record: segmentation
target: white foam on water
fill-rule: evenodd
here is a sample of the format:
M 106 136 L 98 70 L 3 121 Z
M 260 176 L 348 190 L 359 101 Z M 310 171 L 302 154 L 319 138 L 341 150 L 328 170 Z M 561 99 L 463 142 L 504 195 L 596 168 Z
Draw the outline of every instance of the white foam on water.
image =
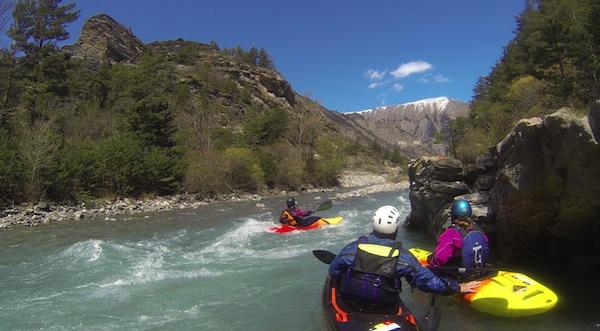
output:
M 186 318 L 191 319 L 198 319 L 200 316 L 200 310 L 198 306 L 196 305 L 193 306 L 187 309 L 183 312 Z
M 202 252 L 213 252 L 223 256 L 240 253 L 245 248 L 251 247 L 251 241 L 261 235 L 264 235 L 267 228 L 273 225 L 272 222 L 260 221 L 253 218 L 249 218 L 236 226 L 231 230 L 225 233 L 214 240 L 212 244 L 205 248 Z
M 61 252 L 59 255 L 65 258 L 73 259 L 78 260 L 85 260 L 88 262 L 93 262 L 98 260 L 101 256 L 103 252 L 102 246 L 104 242 L 101 240 L 90 239 L 82 242 L 77 242 Z
M 192 279 L 210 277 L 218 277 L 223 273 L 208 270 L 206 269 L 202 269 L 191 271 L 171 271 L 155 269 L 149 269 L 144 271 L 138 270 L 131 276 L 126 278 L 118 279 L 112 282 L 97 285 L 102 288 L 106 287 L 121 286 L 137 285 L 152 282 L 156 282 L 165 280 L 180 279 Z

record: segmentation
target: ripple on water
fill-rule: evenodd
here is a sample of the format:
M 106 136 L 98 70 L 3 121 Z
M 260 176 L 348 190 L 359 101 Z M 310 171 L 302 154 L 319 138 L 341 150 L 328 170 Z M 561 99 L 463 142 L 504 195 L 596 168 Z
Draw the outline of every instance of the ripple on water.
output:
M 99 259 L 102 254 L 103 250 L 102 246 L 104 242 L 101 240 L 90 239 L 85 241 L 75 243 L 58 254 L 64 258 L 68 258 L 72 261 L 76 261 L 77 262 L 82 261 L 93 262 Z

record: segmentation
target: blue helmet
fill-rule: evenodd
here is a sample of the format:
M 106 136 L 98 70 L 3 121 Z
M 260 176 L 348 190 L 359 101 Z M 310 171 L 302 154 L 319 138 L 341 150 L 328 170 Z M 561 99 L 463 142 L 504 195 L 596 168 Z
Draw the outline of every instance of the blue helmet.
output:
M 451 220 L 454 220 L 460 217 L 470 217 L 472 214 L 472 210 L 471 206 L 469 202 L 461 199 L 462 200 L 456 200 L 452 205 L 450 214 L 451 216 Z

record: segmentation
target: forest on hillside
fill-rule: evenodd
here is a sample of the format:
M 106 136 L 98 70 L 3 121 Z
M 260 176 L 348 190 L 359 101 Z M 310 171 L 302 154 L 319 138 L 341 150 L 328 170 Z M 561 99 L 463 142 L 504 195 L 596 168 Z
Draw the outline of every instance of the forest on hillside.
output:
M 473 161 L 475 157 L 501 141 L 519 119 L 549 114 L 563 107 L 569 107 L 572 111 L 583 115 L 587 113 L 595 101 L 600 99 L 600 2 L 595 0 L 525 0 L 525 10 L 517 17 L 517 26 L 514 37 L 505 48 L 503 56 L 492 69 L 489 75 L 480 78 L 475 86 L 469 116 L 455 121 L 452 130 L 453 149 L 456 157 L 465 161 Z
M 66 26 L 78 19 L 79 12 L 74 3 L 64 3 L 60 0 L 0 1 L 0 26 L 6 47 L 0 50 L 0 205 L 45 200 L 75 202 L 100 197 L 187 192 L 207 195 L 245 191 L 254 192 L 266 189 L 298 189 L 307 185 L 321 186 L 335 185 L 347 156 L 360 153 L 366 148 L 339 135 L 328 133 L 318 113 L 319 105 L 306 98 L 291 110 L 253 103 L 253 90 L 221 74 L 208 64 L 196 61 L 199 53 L 204 50 L 238 63 L 277 74 L 275 65 L 265 50 L 253 47 L 248 52 L 240 48 L 222 49 L 214 42 L 207 44 L 188 42 L 173 57 L 149 50 L 133 65 L 122 63 L 96 63 L 73 57 L 58 46 L 69 37 Z M 406 159 L 377 147 L 368 151 L 400 162 Z M 182 79 L 174 69 L 183 66 L 191 78 Z

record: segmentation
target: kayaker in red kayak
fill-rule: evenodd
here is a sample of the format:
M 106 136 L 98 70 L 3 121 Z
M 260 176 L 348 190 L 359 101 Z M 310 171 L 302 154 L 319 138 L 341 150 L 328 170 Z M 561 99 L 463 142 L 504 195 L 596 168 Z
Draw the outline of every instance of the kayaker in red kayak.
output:
M 308 226 L 312 224 L 321 218 L 317 216 L 311 217 L 307 217 L 315 211 L 309 210 L 306 211 L 297 207 L 297 201 L 293 198 L 288 198 L 286 202 L 287 208 L 281 212 L 279 220 L 280 223 L 292 226 L 301 227 Z

